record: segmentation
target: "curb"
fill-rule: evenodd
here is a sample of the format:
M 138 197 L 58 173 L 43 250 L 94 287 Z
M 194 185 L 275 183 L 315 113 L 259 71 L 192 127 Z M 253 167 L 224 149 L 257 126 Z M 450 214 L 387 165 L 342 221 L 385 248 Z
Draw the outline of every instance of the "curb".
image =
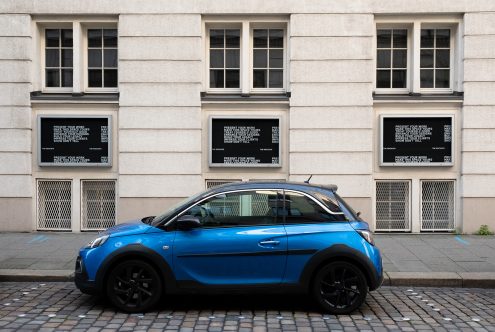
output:
M 40 281 L 53 282 L 66 282 L 74 280 L 74 271 L 70 270 L 40 270 L 18 269 L 0 269 L 0 282 L 10 281 L 21 282 L 36 282 Z
M 442 287 L 465 288 L 495 288 L 495 272 L 412 272 L 385 272 L 383 286 L 405 286 L 428 287 Z
M 495 272 L 400 272 L 384 272 L 383 286 L 405 286 L 428 287 L 476 288 L 495 288 Z M 39 270 L 17 269 L 0 269 L 0 282 L 70 282 L 74 280 L 74 272 L 71 270 Z

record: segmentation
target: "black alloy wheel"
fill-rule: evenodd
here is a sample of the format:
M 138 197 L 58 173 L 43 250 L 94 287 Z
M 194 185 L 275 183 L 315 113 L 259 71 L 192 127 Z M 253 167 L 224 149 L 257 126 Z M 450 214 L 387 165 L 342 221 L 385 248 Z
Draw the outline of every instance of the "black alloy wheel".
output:
M 364 302 L 368 289 L 366 279 L 362 271 L 356 266 L 347 262 L 340 261 L 338 262 L 333 262 L 325 266 L 317 273 L 313 283 L 313 295 L 322 308 L 326 311 L 333 314 L 348 314 L 355 310 Z
M 112 269 L 107 280 L 107 295 L 110 301 L 118 308 L 127 312 L 144 312 L 156 304 L 161 296 L 162 290 L 162 282 L 156 270 L 149 264 L 145 262 L 136 260 L 131 260 L 120 263 Z

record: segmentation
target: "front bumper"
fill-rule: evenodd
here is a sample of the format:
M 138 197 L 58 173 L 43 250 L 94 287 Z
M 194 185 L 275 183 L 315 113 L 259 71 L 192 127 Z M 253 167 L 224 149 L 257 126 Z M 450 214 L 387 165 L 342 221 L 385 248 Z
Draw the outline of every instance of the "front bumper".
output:
M 77 288 L 83 293 L 88 294 L 94 295 L 99 293 L 101 291 L 97 287 L 95 281 L 90 281 L 86 272 L 84 265 L 80 256 L 78 256 L 76 260 L 74 281 Z

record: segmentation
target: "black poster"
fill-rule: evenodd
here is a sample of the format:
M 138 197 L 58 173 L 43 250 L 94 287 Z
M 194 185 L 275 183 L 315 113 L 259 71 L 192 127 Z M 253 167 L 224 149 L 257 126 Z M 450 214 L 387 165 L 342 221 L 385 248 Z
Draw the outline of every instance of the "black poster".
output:
M 410 166 L 419 165 L 427 166 L 430 165 L 452 165 L 453 161 L 452 147 L 453 125 L 452 117 L 387 117 L 382 118 L 382 164 L 389 164 Z
M 211 155 L 210 166 L 280 166 L 280 126 L 279 119 L 269 118 L 262 119 L 240 118 L 211 118 L 211 142 L 210 151 Z
M 39 145 L 40 165 L 45 166 L 110 166 L 110 119 L 109 117 L 39 117 Z

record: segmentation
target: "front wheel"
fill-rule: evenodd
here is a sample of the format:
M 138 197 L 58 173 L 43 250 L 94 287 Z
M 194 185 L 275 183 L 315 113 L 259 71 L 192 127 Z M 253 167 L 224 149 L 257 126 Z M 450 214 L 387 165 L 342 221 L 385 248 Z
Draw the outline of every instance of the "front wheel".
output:
M 109 299 L 117 308 L 127 312 L 144 312 L 156 304 L 161 296 L 162 290 L 162 282 L 156 270 L 149 264 L 145 262 L 136 260 L 130 260 L 119 263 L 111 270 L 108 278 L 106 292 Z
M 332 314 L 349 314 L 359 307 L 365 300 L 367 293 L 367 284 L 366 279 L 362 271 L 355 265 L 347 262 L 340 261 L 330 263 L 319 270 L 316 275 L 312 287 L 313 296 L 320 306 L 326 311 Z

